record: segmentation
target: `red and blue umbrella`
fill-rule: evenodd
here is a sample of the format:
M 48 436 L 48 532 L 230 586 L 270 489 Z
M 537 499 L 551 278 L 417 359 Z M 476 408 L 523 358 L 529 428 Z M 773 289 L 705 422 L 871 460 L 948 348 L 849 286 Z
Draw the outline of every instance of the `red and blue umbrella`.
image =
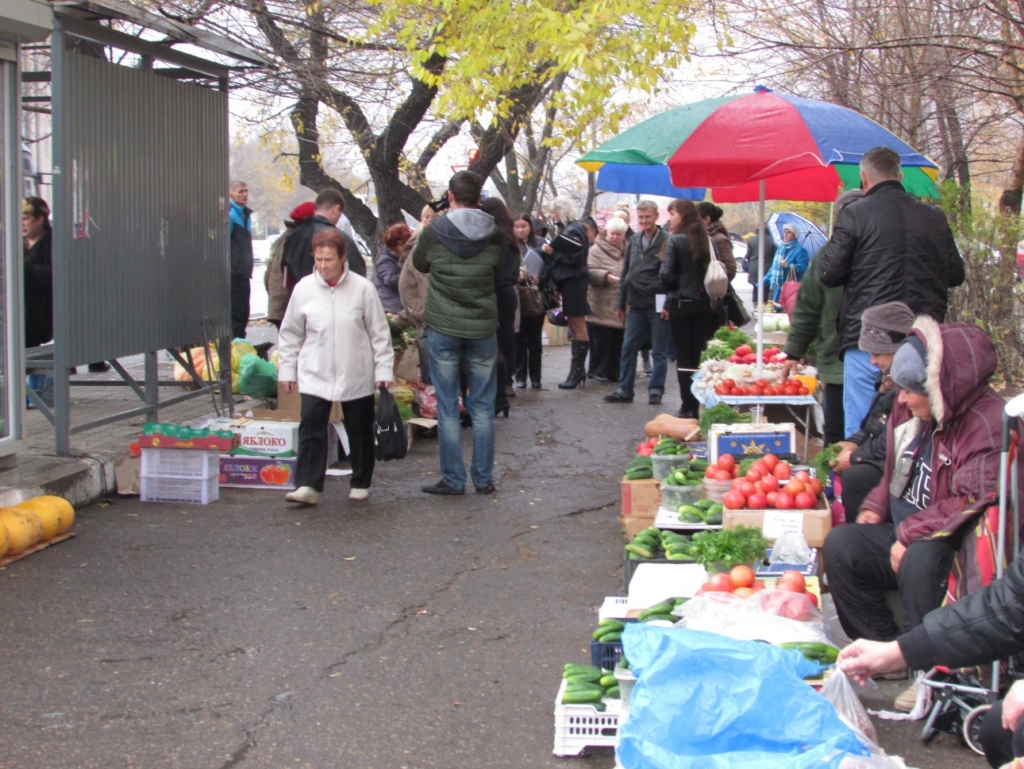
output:
M 760 182 L 765 181 L 764 200 L 834 201 L 841 189 L 859 187 L 859 161 L 870 148 L 887 145 L 900 155 L 906 189 L 914 195 L 936 197 L 937 165 L 878 124 L 850 109 L 818 100 L 782 94 L 758 86 L 754 93 L 713 98 L 671 109 L 638 124 L 575 161 L 586 170 L 598 172 L 597 187 L 602 190 L 701 199 L 709 187 L 716 202 L 741 202 L 761 199 Z

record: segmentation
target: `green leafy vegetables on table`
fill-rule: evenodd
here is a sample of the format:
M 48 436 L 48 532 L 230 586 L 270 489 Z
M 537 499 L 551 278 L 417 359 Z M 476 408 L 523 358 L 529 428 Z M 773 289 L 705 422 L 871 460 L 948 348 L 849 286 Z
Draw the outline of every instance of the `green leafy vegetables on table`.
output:
M 727 360 L 730 356 L 734 354 L 735 349 L 723 343 L 710 343 L 707 347 L 701 354 L 699 362 L 703 363 L 709 360 Z
M 704 411 L 700 418 L 700 430 L 704 435 L 708 435 L 711 425 L 720 424 L 750 423 L 752 420 L 751 414 L 741 413 L 726 403 L 720 403 Z
M 723 342 L 726 346 L 730 347 L 734 350 L 741 345 L 752 344 L 751 338 L 741 330 L 725 326 L 718 329 L 713 336 L 713 339 Z
M 713 569 L 720 563 L 729 568 L 741 564 L 760 563 L 765 557 L 768 543 L 760 528 L 741 526 L 714 531 L 702 531 L 693 535 L 689 553 L 695 560 L 709 570 Z

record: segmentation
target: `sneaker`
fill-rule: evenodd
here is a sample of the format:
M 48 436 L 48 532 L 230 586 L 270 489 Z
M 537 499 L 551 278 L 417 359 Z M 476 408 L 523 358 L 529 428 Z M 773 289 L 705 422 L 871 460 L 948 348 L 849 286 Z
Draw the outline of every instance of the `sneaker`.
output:
M 897 697 L 894 702 L 894 709 L 899 712 L 909 713 L 915 708 L 917 697 L 917 683 L 913 683 Z
M 287 501 L 299 503 L 305 505 L 317 505 L 321 498 L 321 494 L 311 487 L 303 486 L 289 493 L 285 497 Z
M 660 405 L 662 402 L 662 394 L 654 392 L 649 394 L 648 403 L 650 405 Z
M 368 499 L 368 489 L 364 488 L 350 488 L 349 499 L 351 500 L 360 501 Z
M 425 493 L 443 495 L 464 495 L 464 489 L 457 489 L 447 484 L 442 480 L 436 484 L 432 485 L 426 485 L 421 487 L 421 491 Z
M 493 493 L 496 491 L 496 487 L 493 483 L 489 483 L 485 486 L 481 487 L 476 487 L 475 491 L 477 494 L 488 495 Z
M 604 402 L 613 403 L 632 403 L 634 398 L 616 389 L 616 391 L 604 397 Z

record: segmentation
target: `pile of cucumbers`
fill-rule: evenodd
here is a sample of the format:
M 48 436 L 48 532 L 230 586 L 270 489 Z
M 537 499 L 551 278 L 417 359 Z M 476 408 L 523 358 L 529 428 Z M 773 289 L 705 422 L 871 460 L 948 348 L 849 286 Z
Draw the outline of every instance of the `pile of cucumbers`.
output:
M 709 499 L 701 499 L 691 505 L 683 505 L 678 508 L 679 518 L 682 523 L 689 524 L 722 525 L 723 519 L 724 506 Z
M 638 533 L 625 547 L 628 560 L 646 560 L 663 558 L 670 561 L 681 561 L 696 562 L 689 554 L 691 540 L 689 536 L 668 530 L 661 530 L 655 527 L 650 527 Z
M 705 460 L 691 459 L 688 466 L 684 468 L 678 468 L 672 471 L 662 482 L 669 485 L 676 486 L 691 486 L 702 485 L 708 464 Z
M 653 478 L 653 462 L 649 456 L 637 454 L 630 466 L 626 469 L 625 480 L 641 480 Z
M 612 672 L 595 666 L 566 663 L 563 669 L 563 678 L 568 682 L 562 698 L 562 704 L 589 704 L 601 712 L 605 711 L 604 699 L 620 699 L 619 685 Z
M 796 651 L 810 661 L 820 665 L 827 666 L 833 665 L 837 660 L 839 650 L 830 644 L 817 642 L 787 642 L 779 644 L 779 647 Z
M 660 455 L 689 455 L 690 451 L 687 443 L 667 436 L 662 436 L 654 448 L 652 453 Z

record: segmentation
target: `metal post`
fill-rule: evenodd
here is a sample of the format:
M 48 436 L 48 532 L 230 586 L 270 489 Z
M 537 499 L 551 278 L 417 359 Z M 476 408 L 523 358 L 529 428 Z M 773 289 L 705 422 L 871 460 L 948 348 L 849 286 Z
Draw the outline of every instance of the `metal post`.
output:
M 763 361 L 763 349 L 764 345 L 763 334 L 763 309 L 765 305 L 764 290 L 764 260 L 766 231 L 765 222 L 765 180 L 761 179 L 759 183 L 759 205 L 758 209 L 759 223 L 759 244 L 758 263 L 759 267 L 758 298 L 758 306 L 755 313 L 757 320 L 757 375 L 759 379 L 762 375 Z
M 159 400 L 158 363 L 156 350 L 144 354 L 145 374 L 145 403 L 152 408 L 146 414 L 147 421 L 152 422 L 159 422 L 159 417 L 157 405 Z
M 231 389 L 231 337 L 225 337 L 218 340 L 218 353 L 220 361 L 220 394 L 222 406 L 222 413 L 227 416 L 234 416 L 233 405 L 233 399 Z
M 53 33 L 51 37 L 51 86 L 53 146 L 52 194 L 51 205 L 53 229 L 54 359 L 54 411 L 55 453 L 66 457 L 70 452 L 70 406 L 68 338 L 66 333 L 68 325 L 66 314 L 71 293 L 65 268 L 69 247 L 72 212 L 69 204 L 70 190 L 66 175 L 62 172 L 68 168 L 68 129 L 64 105 L 66 42 L 62 21 L 55 16 Z

